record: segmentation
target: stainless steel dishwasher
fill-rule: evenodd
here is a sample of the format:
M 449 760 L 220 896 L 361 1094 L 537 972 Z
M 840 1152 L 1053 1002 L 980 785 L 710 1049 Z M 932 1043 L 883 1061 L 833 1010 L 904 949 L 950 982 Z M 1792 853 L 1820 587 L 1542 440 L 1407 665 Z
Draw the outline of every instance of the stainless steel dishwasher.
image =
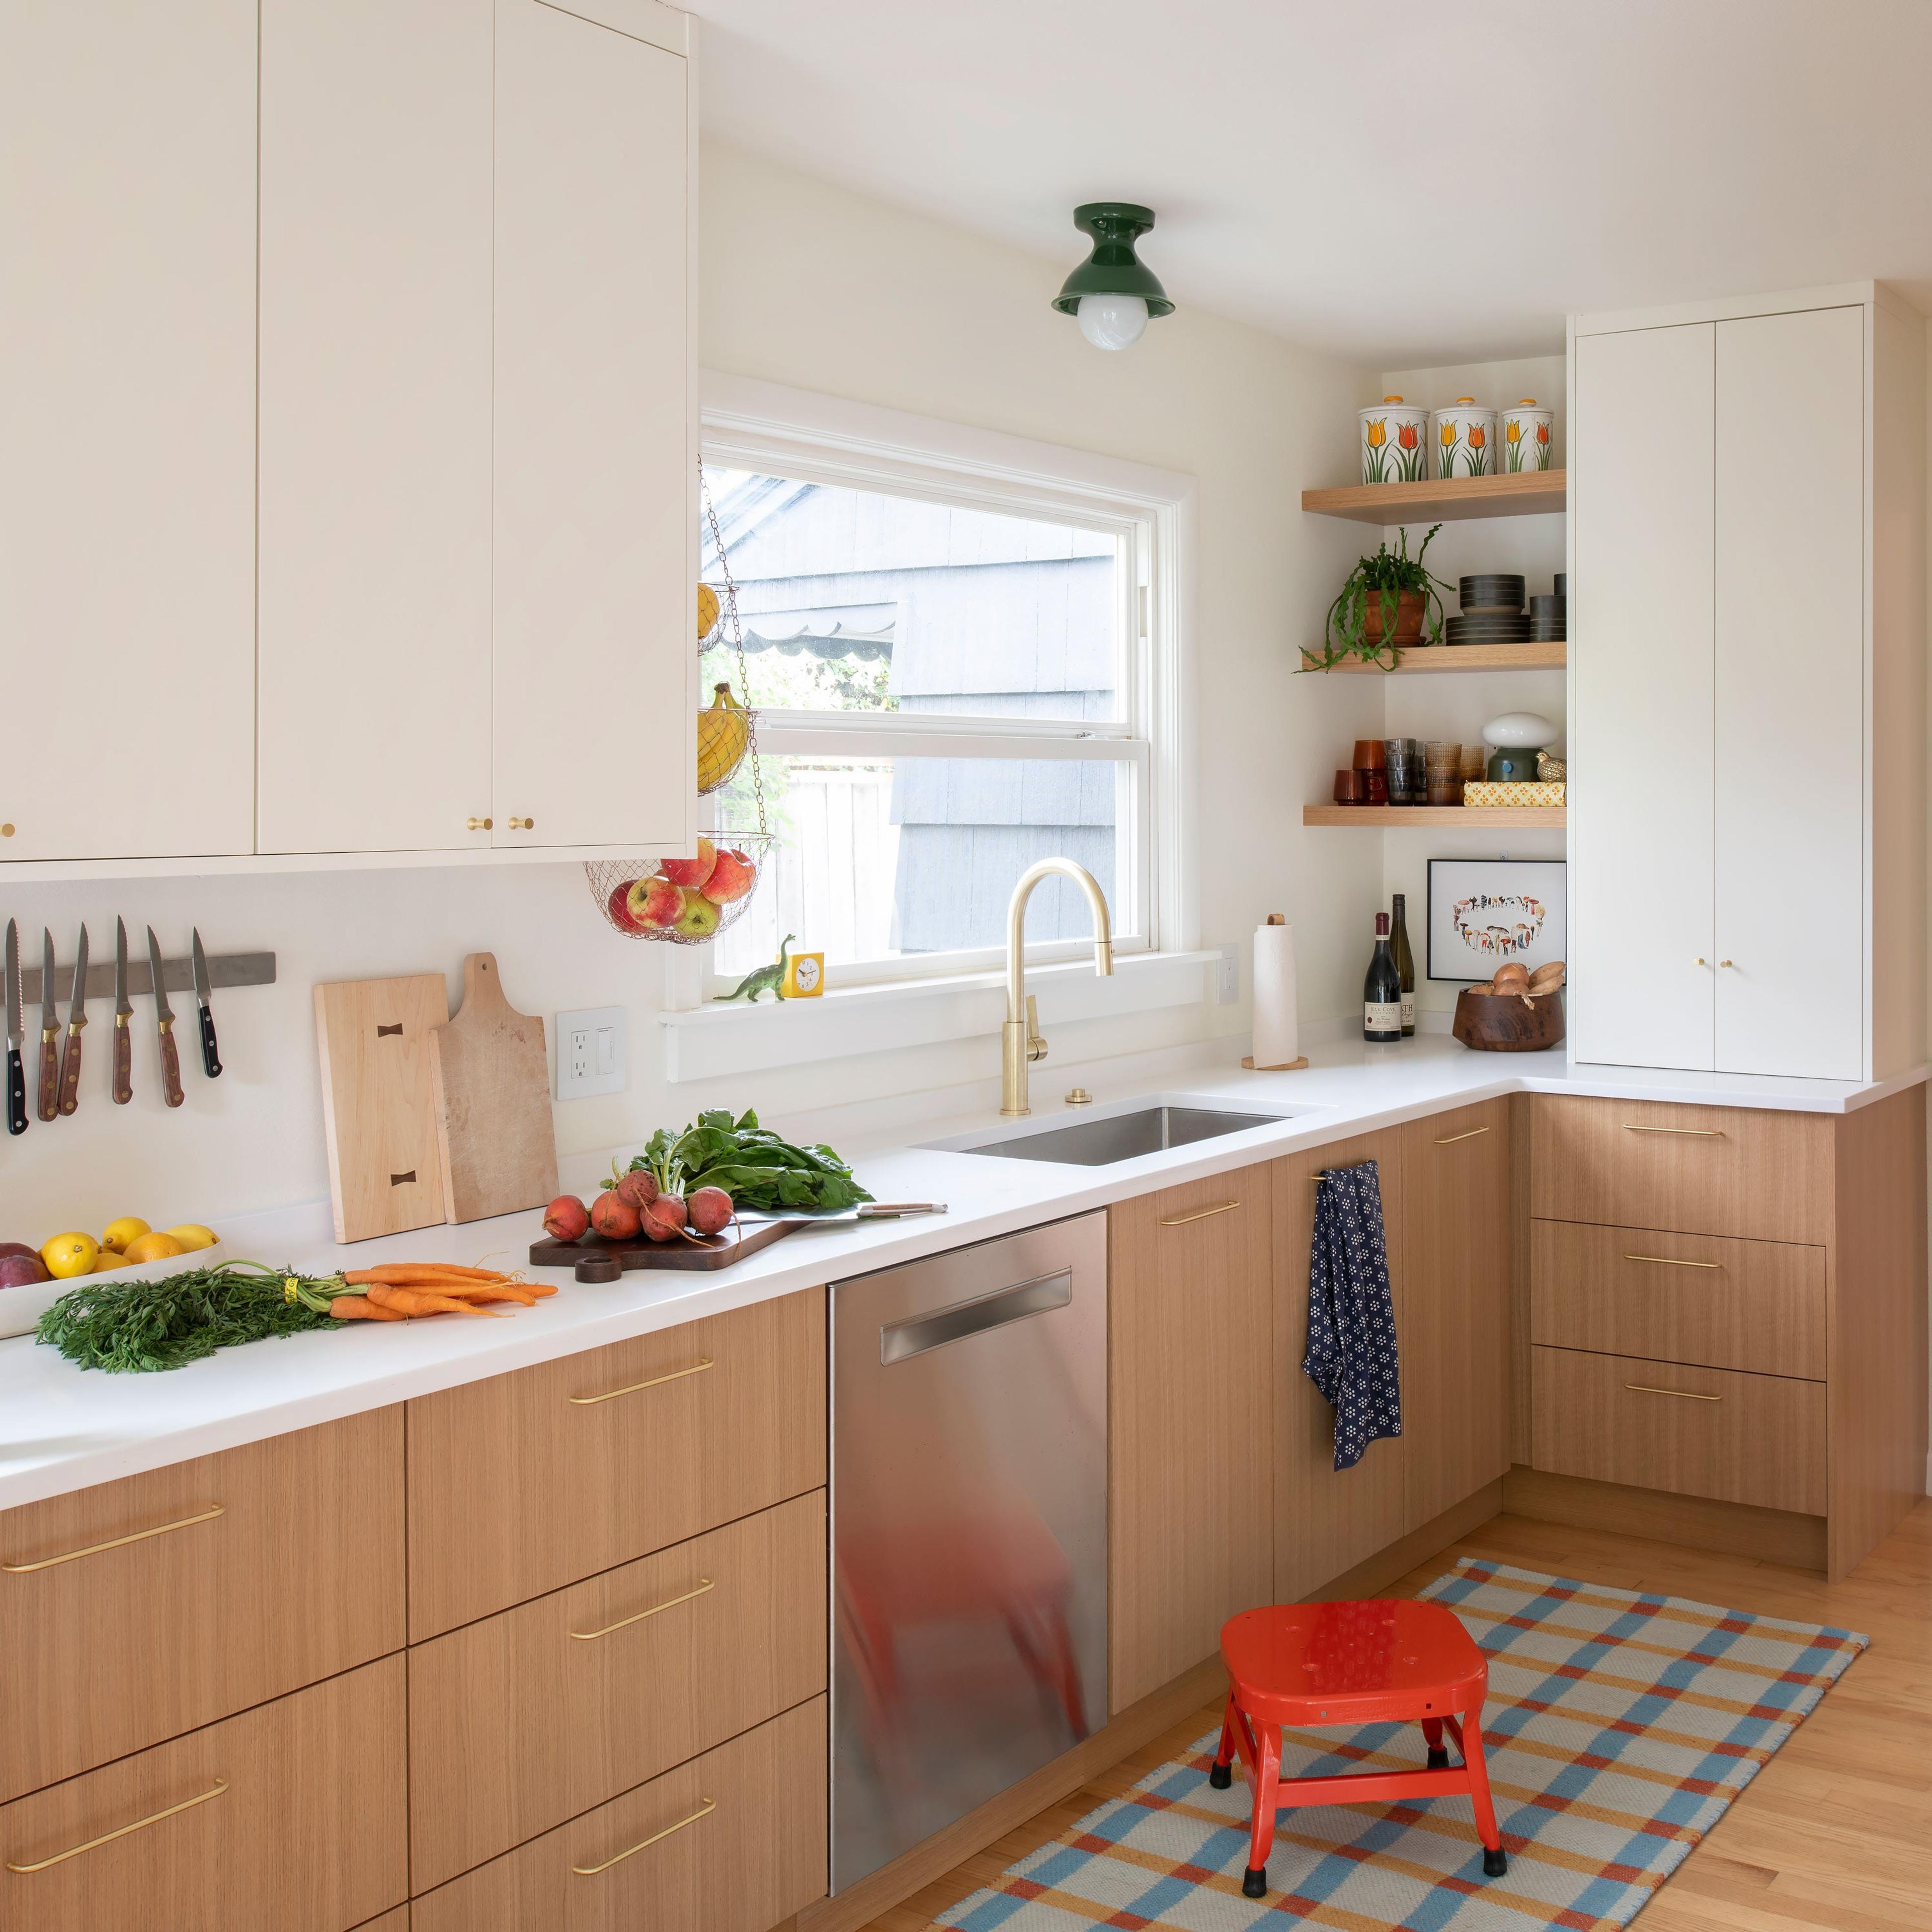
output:
M 1106 1216 L 1096 1213 L 833 1285 L 832 1892 L 840 1891 L 1064 1751 L 1106 1720 Z

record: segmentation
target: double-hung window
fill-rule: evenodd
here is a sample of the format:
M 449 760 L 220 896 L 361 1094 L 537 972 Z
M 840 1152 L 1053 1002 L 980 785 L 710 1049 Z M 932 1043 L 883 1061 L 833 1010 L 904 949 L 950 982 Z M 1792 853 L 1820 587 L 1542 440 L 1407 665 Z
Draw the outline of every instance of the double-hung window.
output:
M 980 971 L 1003 959 L 1008 902 L 1021 874 L 1042 857 L 1074 860 L 1100 883 L 1121 955 L 1180 944 L 1176 907 L 1162 903 L 1179 834 L 1178 505 L 1186 480 L 880 412 L 844 409 L 876 434 L 854 434 L 823 398 L 817 423 L 760 418 L 757 405 L 716 409 L 708 390 L 704 450 L 722 556 L 708 521 L 700 529 L 701 578 L 723 593 L 728 568 L 734 585 L 766 822 L 775 836 L 754 901 L 711 948 L 706 993 L 725 992 L 790 938 L 794 950 L 824 952 L 832 986 Z M 1090 947 L 1088 906 L 1071 881 L 1049 878 L 1034 893 L 1028 922 L 1029 962 L 1074 958 Z M 758 806 L 750 762 L 709 803 L 720 833 L 757 826 Z M 704 688 L 741 678 L 728 620 L 703 652 Z

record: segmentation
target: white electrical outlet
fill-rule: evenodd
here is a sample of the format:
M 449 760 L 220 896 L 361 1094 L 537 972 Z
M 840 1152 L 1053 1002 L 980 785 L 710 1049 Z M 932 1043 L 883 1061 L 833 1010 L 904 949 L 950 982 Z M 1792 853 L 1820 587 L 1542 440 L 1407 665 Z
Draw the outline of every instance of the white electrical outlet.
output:
M 556 1016 L 554 1036 L 556 1043 L 555 1095 L 560 1100 L 620 1092 L 626 1087 L 626 1015 L 622 1007 L 562 1012 Z
M 1220 958 L 1217 970 L 1216 995 L 1217 1004 L 1227 1005 L 1238 1003 L 1240 989 L 1238 944 L 1230 943 L 1218 947 Z

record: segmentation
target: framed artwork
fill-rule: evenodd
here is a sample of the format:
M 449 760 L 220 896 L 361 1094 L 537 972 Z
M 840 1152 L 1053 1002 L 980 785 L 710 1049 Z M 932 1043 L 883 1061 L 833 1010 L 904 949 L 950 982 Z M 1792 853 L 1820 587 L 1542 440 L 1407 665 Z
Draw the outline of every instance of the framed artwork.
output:
M 1439 860 L 1429 861 L 1426 933 L 1426 976 L 1431 980 L 1477 983 L 1489 981 L 1498 966 L 1514 960 L 1533 971 L 1542 964 L 1567 958 L 1567 866 L 1564 860 Z

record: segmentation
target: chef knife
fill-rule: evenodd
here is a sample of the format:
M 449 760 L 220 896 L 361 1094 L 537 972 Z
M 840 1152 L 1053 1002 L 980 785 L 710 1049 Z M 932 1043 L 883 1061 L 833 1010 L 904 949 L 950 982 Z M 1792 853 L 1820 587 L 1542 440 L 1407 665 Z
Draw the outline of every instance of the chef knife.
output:
M 131 1043 L 130 1025 L 133 1010 L 128 992 L 127 941 L 124 922 L 117 916 L 115 995 L 116 1029 L 113 1043 L 112 1097 L 116 1104 L 126 1104 L 131 1100 Z
M 151 926 L 146 931 L 164 1076 L 164 1099 L 170 1108 L 181 1106 L 184 1097 L 181 1083 L 178 1050 L 173 1036 L 174 1016 L 164 988 L 162 956 L 157 938 Z
M 87 1023 L 85 1012 L 86 979 L 89 951 L 88 935 L 84 922 L 80 929 L 69 1014 L 68 1036 L 63 1056 L 58 1107 L 60 1113 L 70 1116 L 76 1112 L 82 1061 L 82 1030 Z
M 58 1091 L 58 1054 L 56 1045 L 60 1031 L 58 1008 L 54 988 L 55 953 L 50 929 L 44 928 L 41 987 L 43 1011 L 38 1092 L 38 1117 L 45 1124 L 57 1118 Z
M 10 919 L 6 928 L 4 950 L 4 993 L 8 1070 L 7 1125 L 10 1135 L 23 1134 L 28 1124 L 24 1073 L 22 1004 L 16 922 Z
M 219 1077 L 222 1072 L 211 1006 L 211 989 L 206 959 L 197 928 L 192 934 L 191 952 L 194 987 L 199 1008 L 201 1042 L 205 1072 L 210 1079 Z

